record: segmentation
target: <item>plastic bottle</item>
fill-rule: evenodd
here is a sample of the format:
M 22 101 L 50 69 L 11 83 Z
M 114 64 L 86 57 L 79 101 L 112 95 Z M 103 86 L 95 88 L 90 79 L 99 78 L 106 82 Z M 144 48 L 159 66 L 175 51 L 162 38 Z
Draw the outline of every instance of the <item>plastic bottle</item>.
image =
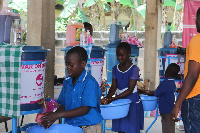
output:
M 88 42 L 88 44 L 92 43 L 92 38 L 90 34 L 90 32 L 91 31 L 87 30 Z
M 127 38 L 128 40 L 128 35 L 126 29 L 124 28 L 123 32 L 120 37 L 121 37 L 121 42 L 126 42 Z
M 87 31 L 86 33 L 85 28 L 83 28 L 81 33 L 80 36 L 80 45 L 83 46 L 87 46 L 88 44 L 88 40 Z
M 123 31 L 122 27 L 120 23 L 116 21 L 115 20 L 113 24 L 111 24 L 110 31 L 110 35 L 109 40 L 111 44 L 118 44 L 119 43 L 121 38 L 120 37 L 120 36 Z
M 0 45 L 2 42 L 9 43 L 10 43 L 10 35 L 12 23 L 15 18 L 21 19 L 20 18 L 20 17 L 18 13 L 13 12 L 13 10 L 9 7 L 2 7 L 2 10 L 0 12 Z
M 79 20 L 78 22 L 76 19 L 73 19 L 69 20 L 69 21 L 67 25 L 66 38 L 66 45 L 69 46 L 74 46 L 79 44 L 80 42 L 80 33 L 82 32 L 82 28 L 84 28 L 84 26 L 82 22 Z
M 20 23 L 20 19 L 16 19 L 14 20 L 14 24 L 11 28 L 10 40 L 10 44 L 12 45 L 21 45 L 21 27 L 19 23 Z
M 164 48 L 169 48 L 172 42 L 172 34 L 170 30 L 170 26 L 168 25 L 165 27 L 167 28 L 167 32 L 165 32 L 164 37 Z
M 2 7 L 2 10 L 0 12 L 0 45 L 2 42 L 9 43 L 10 43 L 10 30 L 12 23 L 12 17 L 11 15 L 12 9 L 8 7 Z

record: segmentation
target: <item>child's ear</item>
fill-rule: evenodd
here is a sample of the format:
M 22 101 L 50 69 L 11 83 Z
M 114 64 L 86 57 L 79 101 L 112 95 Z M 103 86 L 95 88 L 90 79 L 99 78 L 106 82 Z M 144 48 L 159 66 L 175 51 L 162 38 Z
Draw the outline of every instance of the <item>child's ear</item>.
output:
M 85 68 L 87 63 L 86 61 L 82 61 L 81 64 L 82 67 Z

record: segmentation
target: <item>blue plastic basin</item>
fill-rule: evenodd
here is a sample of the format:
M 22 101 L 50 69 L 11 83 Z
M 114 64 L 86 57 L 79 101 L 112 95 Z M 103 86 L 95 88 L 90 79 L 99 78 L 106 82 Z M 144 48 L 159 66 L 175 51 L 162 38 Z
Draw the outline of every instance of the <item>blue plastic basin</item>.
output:
M 82 128 L 66 124 L 53 124 L 50 128 L 46 129 L 42 126 L 38 125 L 32 127 L 28 129 L 27 129 L 26 133 L 83 133 L 83 132 Z
M 105 120 L 116 119 L 122 118 L 126 116 L 127 116 L 129 109 L 130 103 L 133 102 L 129 99 L 119 99 L 117 100 L 116 100 L 110 103 L 111 104 L 104 105 L 100 105 L 101 113 L 101 114 Z
M 154 96 L 141 95 L 140 98 L 141 98 L 144 110 L 145 111 L 151 111 L 156 109 L 157 103 L 158 98 Z

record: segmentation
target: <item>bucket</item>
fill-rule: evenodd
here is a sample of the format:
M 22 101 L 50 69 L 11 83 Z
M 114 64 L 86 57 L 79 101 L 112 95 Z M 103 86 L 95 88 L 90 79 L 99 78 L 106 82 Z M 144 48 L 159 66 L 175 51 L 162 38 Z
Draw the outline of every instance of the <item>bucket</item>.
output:
M 99 85 L 100 87 L 102 80 L 103 69 L 104 61 L 104 56 L 105 50 L 102 48 L 98 46 L 90 46 L 92 47 L 90 55 L 90 66 L 86 66 L 91 68 L 86 69 L 88 70 L 86 71 L 92 74 L 91 75 L 95 78 Z M 65 57 L 65 56 L 68 51 L 69 50 L 73 47 L 71 46 L 69 46 L 63 49 L 60 50 L 65 52 L 64 59 Z M 67 70 L 66 68 L 65 71 L 66 77 L 68 77 Z
M 101 114 L 104 119 L 106 120 L 117 119 L 122 118 L 127 116 L 129 109 L 129 108 L 131 101 L 130 99 L 120 99 L 116 100 L 110 103 L 111 104 L 104 105 L 100 105 Z
M 23 50 L 21 57 L 21 85 L 20 102 L 20 106 L 21 112 L 28 111 L 30 111 L 39 109 L 43 108 L 37 103 L 43 98 L 44 88 L 45 76 L 46 60 L 47 52 L 51 51 L 49 50 L 45 50 L 43 47 L 39 46 L 25 46 L 24 45 Z
M 77 19 L 73 19 L 69 20 L 69 21 L 67 25 L 66 36 L 66 45 L 69 46 L 75 46 L 79 44 L 80 42 L 80 33 L 82 32 L 82 28 L 84 28 L 83 22 L 82 24 L 81 22 L 76 20 Z
M 140 97 L 142 101 L 144 111 L 150 111 L 155 110 L 157 106 L 157 102 L 158 98 L 154 96 L 140 95 Z
M 36 125 L 37 126 L 33 126 L 28 129 L 27 129 L 26 133 L 83 133 L 83 132 L 82 128 L 66 124 L 55 124 L 51 125 L 48 129 L 46 129 L 42 126 Z
M 122 26 L 119 24 L 111 24 L 110 29 L 110 35 L 109 40 L 111 44 L 119 43 L 121 39 L 120 36 L 122 34 L 123 30 Z
M 107 80 L 108 82 L 112 82 L 112 69 L 115 65 L 119 64 L 119 63 L 116 56 L 116 49 L 118 45 L 119 44 L 108 44 L 106 47 L 105 45 L 106 49 L 106 68 Z M 141 48 L 136 45 L 130 45 L 131 47 L 131 57 L 133 60 L 133 62 L 136 66 L 137 64 L 137 58 L 139 55 L 139 48 Z
M 167 31 L 166 33 L 165 31 L 164 38 L 164 46 L 165 48 L 169 48 L 172 42 L 172 35 L 171 31 Z

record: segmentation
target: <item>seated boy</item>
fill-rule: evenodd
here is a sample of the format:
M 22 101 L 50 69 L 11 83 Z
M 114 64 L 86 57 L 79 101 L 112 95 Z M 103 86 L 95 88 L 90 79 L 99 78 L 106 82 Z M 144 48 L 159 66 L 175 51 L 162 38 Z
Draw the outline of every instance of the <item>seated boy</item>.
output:
M 100 107 L 101 91 L 99 86 L 96 80 L 90 74 L 86 72 L 85 67 L 87 62 L 87 58 L 88 58 L 86 50 L 81 47 L 77 46 L 72 48 L 67 52 L 65 59 L 66 66 L 67 68 L 67 72 L 69 77 L 65 79 L 63 83 L 63 87 L 58 99 L 58 103 L 62 105 L 59 108 L 56 112 L 46 113 L 46 115 L 40 119 L 43 120 L 41 124 L 46 128 L 49 128 L 57 119 L 61 118 L 65 118 L 65 122 L 68 124 L 81 127 L 84 131 L 84 133 L 100 133 L 102 132 L 102 128 L 100 123 L 103 119 L 100 112 Z

